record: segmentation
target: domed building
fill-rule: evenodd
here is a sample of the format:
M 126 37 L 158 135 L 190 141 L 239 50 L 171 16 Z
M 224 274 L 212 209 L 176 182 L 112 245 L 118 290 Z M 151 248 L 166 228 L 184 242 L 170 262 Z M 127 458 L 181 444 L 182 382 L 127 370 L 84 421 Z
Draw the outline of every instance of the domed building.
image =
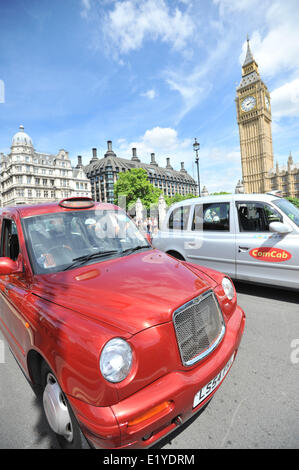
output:
M 66 197 L 77 196 L 91 196 L 90 183 L 84 172 L 83 167 L 72 168 L 68 152 L 62 149 L 56 155 L 38 152 L 34 148 L 31 137 L 24 130 L 24 126 L 20 124 L 19 131 L 12 137 L 11 152 L 7 155 L 0 153 L 1 203 L 2 206 L 22 204 L 31 204 L 58 201 Z
M 11 150 L 12 148 L 12 151 L 16 148 L 20 146 L 24 146 L 28 148 L 32 148 L 33 150 L 33 146 L 31 138 L 25 133 L 23 124 L 19 126 L 19 131 L 13 136 Z

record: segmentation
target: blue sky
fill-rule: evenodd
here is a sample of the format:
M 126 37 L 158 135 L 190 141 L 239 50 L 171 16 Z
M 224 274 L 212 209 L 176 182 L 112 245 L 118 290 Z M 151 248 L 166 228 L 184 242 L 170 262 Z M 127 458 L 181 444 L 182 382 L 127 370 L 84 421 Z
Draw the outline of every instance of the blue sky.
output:
M 0 84 L 4 85 L 4 93 L 0 94 L 0 151 L 8 153 L 12 137 L 21 123 L 32 139 L 36 150 L 53 153 L 62 148 L 68 150 L 74 165 L 81 154 L 86 165 L 91 158 L 91 147 L 97 147 L 99 157 L 105 153 L 107 140 L 112 140 L 114 150 L 119 157 L 131 158 L 131 147 L 137 147 L 137 154 L 144 161 L 150 161 L 150 153 L 155 152 L 158 163 L 166 166 L 166 157 L 170 157 L 172 166 L 179 170 L 181 160 L 189 172 L 195 176 L 193 142 L 195 136 L 201 144 L 200 155 L 201 185 L 205 185 L 210 192 L 221 190 L 232 191 L 241 175 L 239 139 L 235 105 L 236 86 L 241 81 L 241 65 L 244 58 L 247 34 L 262 77 L 271 92 L 273 146 L 275 160 L 284 165 L 291 150 L 295 162 L 299 162 L 299 4 L 296 0 L 156 0 L 0 0 Z

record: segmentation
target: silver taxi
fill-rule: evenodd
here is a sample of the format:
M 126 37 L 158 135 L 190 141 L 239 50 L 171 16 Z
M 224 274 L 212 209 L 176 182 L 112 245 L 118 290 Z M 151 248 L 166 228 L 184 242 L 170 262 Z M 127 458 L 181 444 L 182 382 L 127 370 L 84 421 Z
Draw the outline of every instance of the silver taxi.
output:
M 279 286 L 291 289 L 299 289 L 299 209 L 285 199 L 269 194 L 234 194 L 236 195 L 212 196 L 190 199 L 171 205 L 161 228 L 152 242 L 153 246 L 179 259 L 211 268 L 225 273 L 236 280 Z

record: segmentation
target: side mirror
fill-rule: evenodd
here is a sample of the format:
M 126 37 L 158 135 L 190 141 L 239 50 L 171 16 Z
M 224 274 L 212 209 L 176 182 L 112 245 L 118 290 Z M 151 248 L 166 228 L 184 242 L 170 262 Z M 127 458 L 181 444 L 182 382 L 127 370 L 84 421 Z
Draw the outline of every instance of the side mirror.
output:
M 21 271 L 19 265 L 20 264 L 16 261 L 14 261 L 10 258 L 6 257 L 0 257 L 0 276 L 4 275 L 8 275 L 16 273 Z
M 269 224 L 269 228 L 270 232 L 273 232 L 281 234 L 286 234 L 292 232 L 292 229 L 287 225 L 283 223 L 279 222 L 273 222 Z

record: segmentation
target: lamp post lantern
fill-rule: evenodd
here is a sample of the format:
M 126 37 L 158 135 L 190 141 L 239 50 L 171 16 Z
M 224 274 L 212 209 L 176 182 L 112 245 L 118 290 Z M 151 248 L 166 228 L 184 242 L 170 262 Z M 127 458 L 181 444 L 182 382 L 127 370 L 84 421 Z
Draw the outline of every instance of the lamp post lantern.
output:
M 197 172 L 198 186 L 199 198 L 201 194 L 200 189 L 200 184 L 199 167 L 199 159 L 198 152 L 200 148 L 200 143 L 198 143 L 196 138 L 194 139 L 193 148 L 196 153 L 195 161 L 197 168 Z

